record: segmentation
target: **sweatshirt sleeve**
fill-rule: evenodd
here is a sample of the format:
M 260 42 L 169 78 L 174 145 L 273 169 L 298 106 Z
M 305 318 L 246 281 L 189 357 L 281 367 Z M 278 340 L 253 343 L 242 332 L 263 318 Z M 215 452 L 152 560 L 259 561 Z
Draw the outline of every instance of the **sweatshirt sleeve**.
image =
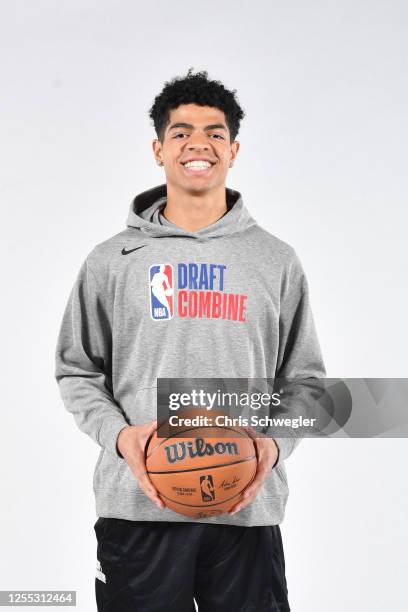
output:
M 109 310 L 105 303 L 103 289 L 98 285 L 97 278 L 86 259 L 81 267 L 71 292 L 64 312 L 57 342 L 55 361 L 56 363 L 55 376 L 65 408 L 73 415 L 77 425 L 82 432 L 88 435 L 101 447 L 121 457 L 116 445 L 117 437 L 121 429 L 128 425 L 123 412 L 113 397 L 111 372 L 112 350 L 112 330 Z
M 295 251 L 294 256 L 287 272 L 282 280 L 279 328 L 279 348 L 275 378 L 297 379 L 324 378 L 326 373 L 311 308 L 308 282 L 301 263 Z M 279 464 L 289 456 L 300 441 L 300 437 L 293 436 L 283 438 L 274 438 L 280 452 L 275 466 Z

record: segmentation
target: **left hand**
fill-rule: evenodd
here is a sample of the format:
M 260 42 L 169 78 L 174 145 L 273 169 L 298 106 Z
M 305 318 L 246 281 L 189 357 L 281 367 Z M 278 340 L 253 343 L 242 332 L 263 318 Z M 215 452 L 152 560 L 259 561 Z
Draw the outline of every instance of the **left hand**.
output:
M 245 489 L 237 503 L 229 510 L 228 514 L 232 515 L 241 510 L 253 501 L 257 495 L 264 481 L 277 461 L 279 454 L 279 450 L 275 441 L 273 438 L 269 438 L 264 435 L 257 432 L 250 427 L 244 427 L 248 434 L 253 440 L 257 448 L 258 456 L 258 463 L 257 470 L 255 477 L 250 486 Z

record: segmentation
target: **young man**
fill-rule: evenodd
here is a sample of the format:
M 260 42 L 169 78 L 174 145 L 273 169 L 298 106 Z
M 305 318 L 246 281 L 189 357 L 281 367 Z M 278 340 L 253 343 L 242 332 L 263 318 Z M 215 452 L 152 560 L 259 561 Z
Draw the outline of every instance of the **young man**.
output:
M 259 465 L 254 481 L 229 514 L 191 519 L 167 509 L 147 475 L 144 464 L 144 445 L 156 426 L 156 378 L 204 377 L 211 378 L 324 377 L 325 371 L 308 298 L 308 285 L 299 259 L 293 248 L 260 227 L 249 213 L 239 192 L 226 187 L 227 172 L 236 160 L 239 147 L 236 137 L 244 114 L 233 93 L 217 81 L 210 81 L 206 72 L 193 74 L 190 69 L 185 77 L 168 81 L 150 110 L 157 136 L 152 145 L 156 162 L 165 169 L 166 183 L 137 195 L 131 204 L 126 230 L 97 245 L 83 262 L 64 313 L 56 353 L 56 376 L 66 408 L 74 415 L 77 425 L 101 447 L 93 482 L 96 500 L 97 574 L 95 582 L 98 610 L 106 612 L 148 611 L 193 612 L 195 597 L 199 612 L 289 610 L 283 550 L 280 529 L 288 494 L 284 462 L 296 445 L 295 438 L 256 438 Z

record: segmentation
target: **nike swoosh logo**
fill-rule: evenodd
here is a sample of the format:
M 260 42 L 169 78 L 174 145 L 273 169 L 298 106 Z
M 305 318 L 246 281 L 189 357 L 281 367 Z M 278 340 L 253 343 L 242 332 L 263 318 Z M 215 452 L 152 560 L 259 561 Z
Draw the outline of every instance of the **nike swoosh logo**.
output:
M 129 250 L 125 250 L 125 248 L 122 249 L 121 254 L 123 255 L 127 255 L 133 252 L 146 246 L 148 245 L 143 245 Z

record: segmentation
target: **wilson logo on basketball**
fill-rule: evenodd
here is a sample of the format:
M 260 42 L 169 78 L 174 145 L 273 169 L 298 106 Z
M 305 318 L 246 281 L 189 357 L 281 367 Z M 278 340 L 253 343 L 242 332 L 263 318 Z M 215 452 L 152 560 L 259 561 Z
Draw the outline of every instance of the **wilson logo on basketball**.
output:
M 179 461 L 183 461 L 187 456 L 193 459 L 199 457 L 215 455 L 221 455 L 225 454 L 230 455 L 239 455 L 237 444 L 234 442 L 218 442 L 213 445 L 213 444 L 206 442 L 202 438 L 198 438 L 193 442 L 178 442 L 164 447 L 168 463 L 175 463 Z

